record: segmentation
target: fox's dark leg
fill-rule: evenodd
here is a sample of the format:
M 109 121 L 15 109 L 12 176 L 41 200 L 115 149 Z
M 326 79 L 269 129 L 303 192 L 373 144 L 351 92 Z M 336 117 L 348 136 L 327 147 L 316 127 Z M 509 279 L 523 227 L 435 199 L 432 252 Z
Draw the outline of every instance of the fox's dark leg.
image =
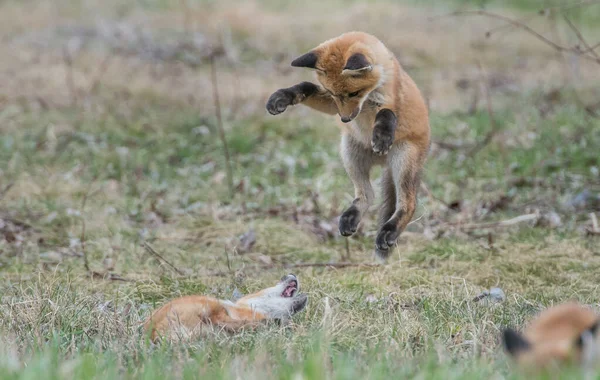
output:
M 383 168 L 381 180 L 381 187 L 382 201 L 379 212 L 379 219 L 378 226 L 381 226 L 385 223 L 391 218 L 394 213 L 396 209 L 396 190 L 390 168 L 386 166 Z
M 394 144 L 388 153 L 386 170 L 390 173 L 384 172 L 384 177 L 383 186 L 389 185 L 385 182 L 391 180 L 395 191 L 395 210 L 388 220 L 383 222 L 379 229 L 376 239 L 376 252 L 379 257 L 383 259 L 387 258 L 390 252 L 390 248 L 394 246 L 398 237 L 408 224 L 412 218 L 416 208 L 417 194 L 420 182 L 420 174 L 424 159 L 424 155 L 416 145 L 408 143 Z M 387 216 L 391 208 L 389 203 L 383 205 L 382 217 Z M 384 193 L 390 189 L 384 189 Z M 390 197 L 383 201 L 389 201 Z
M 331 96 L 321 87 L 310 82 L 303 82 L 288 88 L 280 89 L 271 95 L 266 104 L 266 108 L 269 113 L 276 115 L 285 111 L 288 106 L 299 104 L 301 103 L 319 111 L 329 114 L 337 114 L 337 108 Z
M 340 217 L 339 224 L 340 235 L 349 236 L 356 232 L 357 228 L 362 217 L 372 203 L 374 197 L 374 193 L 370 181 L 370 171 L 374 163 L 375 158 L 371 150 L 356 141 L 348 134 L 342 134 L 341 152 L 342 160 L 347 173 L 353 183 L 355 191 L 355 197 L 351 206 L 344 211 Z

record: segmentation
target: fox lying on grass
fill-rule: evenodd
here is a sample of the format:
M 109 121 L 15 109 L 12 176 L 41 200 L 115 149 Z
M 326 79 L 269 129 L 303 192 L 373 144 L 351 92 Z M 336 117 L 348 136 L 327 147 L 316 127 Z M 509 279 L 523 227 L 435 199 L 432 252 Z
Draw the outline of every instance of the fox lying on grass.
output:
M 278 321 L 286 321 L 293 315 L 304 309 L 307 303 L 307 295 L 299 293 L 299 280 L 294 274 L 287 274 L 277 285 L 243 297 L 234 303 L 226 300 L 220 300 L 206 296 L 184 296 L 171 301 L 153 312 L 149 319 L 143 325 L 145 331 L 150 334 L 151 341 L 155 342 L 161 337 L 174 340 L 192 339 L 202 335 L 208 329 L 218 329 L 233 333 L 246 328 L 253 328 L 269 320 Z
M 387 258 L 398 237 L 410 221 L 414 214 L 421 173 L 430 145 L 430 131 L 427 108 L 419 90 L 409 75 L 405 72 L 392 52 L 374 36 L 360 32 L 350 32 L 325 42 L 293 61 L 292 66 L 314 69 L 319 83 L 303 82 L 291 87 L 278 90 L 270 96 L 266 105 L 268 112 L 274 115 L 284 112 L 287 107 L 300 103 L 327 114 L 338 114 L 346 125 L 342 126 L 341 153 L 343 164 L 355 187 L 355 199 L 340 217 L 339 230 L 342 236 L 349 236 L 355 233 L 361 219 L 372 203 L 374 194 L 370 181 L 370 170 L 375 165 L 383 165 L 382 183 L 383 203 L 380 210 L 379 230 L 376 239 L 376 252 L 380 258 Z
M 522 335 L 510 329 L 506 329 L 503 334 L 503 340 L 506 351 L 516 359 L 517 363 L 529 369 L 549 369 L 552 365 L 569 363 L 579 365 L 587 368 L 600 360 L 600 343 L 598 331 L 599 317 L 589 309 L 575 303 L 567 303 L 547 309 L 543 312 L 527 327 Z

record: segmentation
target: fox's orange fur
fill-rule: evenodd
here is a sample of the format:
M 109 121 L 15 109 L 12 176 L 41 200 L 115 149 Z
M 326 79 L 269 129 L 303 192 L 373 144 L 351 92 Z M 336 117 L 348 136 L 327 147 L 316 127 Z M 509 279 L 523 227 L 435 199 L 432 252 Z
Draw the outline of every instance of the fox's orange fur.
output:
M 156 341 L 161 337 L 173 340 L 177 340 L 194 338 L 200 335 L 207 329 L 217 328 L 230 332 L 235 332 L 245 328 L 255 327 L 265 321 L 272 320 L 285 321 L 292 315 L 300 311 L 306 306 L 307 298 L 306 294 L 299 294 L 299 282 L 295 275 L 291 274 L 286 276 L 275 286 L 241 298 L 235 303 L 206 296 L 184 296 L 171 301 L 153 312 L 143 326 L 145 331 L 149 333 L 152 341 Z
M 278 90 L 267 101 L 267 110 L 272 114 L 279 114 L 289 106 L 300 103 L 322 112 L 339 115 L 343 123 L 341 152 L 343 163 L 355 189 L 355 198 L 351 206 L 345 210 L 340 219 L 339 227 L 341 235 L 348 236 L 356 232 L 359 222 L 372 203 L 374 196 L 370 181 L 370 171 L 373 165 L 384 165 L 382 181 L 383 203 L 380 212 L 380 225 L 376 240 L 376 251 L 380 257 L 387 258 L 389 251 L 414 214 L 421 173 L 430 145 L 430 131 L 427 107 L 419 90 L 412 79 L 402 68 L 395 56 L 374 36 L 360 32 L 351 32 L 324 42 L 308 53 L 293 61 L 292 66 L 315 69 L 319 86 L 306 81 L 291 87 Z
M 509 354 L 513 356 L 519 364 L 532 369 L 547 369 L 552 365 L 570 363 L 587 365 L 600 360 L 597 333 L 599 318 L 595 313 L 588 308 L 576 303 L 566 303 L 544 310 L 521 334 L 509 329 L 505 330 L 503 338 L 505 347 Z

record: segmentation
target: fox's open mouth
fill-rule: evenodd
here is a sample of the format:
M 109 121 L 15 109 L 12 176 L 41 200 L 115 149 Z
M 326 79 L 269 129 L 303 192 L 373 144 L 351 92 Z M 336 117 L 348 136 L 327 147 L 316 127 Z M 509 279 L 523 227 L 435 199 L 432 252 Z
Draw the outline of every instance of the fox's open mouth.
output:
M 282 297 L 293 297 L 297 291 L 298 289 L 298 284 L 296 280 L 290 280 L 283 292 L 282 293 Z

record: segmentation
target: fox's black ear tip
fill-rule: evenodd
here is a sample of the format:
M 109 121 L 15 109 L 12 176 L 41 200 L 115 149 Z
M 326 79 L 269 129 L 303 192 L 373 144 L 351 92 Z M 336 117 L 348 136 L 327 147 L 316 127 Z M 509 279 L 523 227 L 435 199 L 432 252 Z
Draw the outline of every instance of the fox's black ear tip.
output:
M 520 351 L 526 350 L 530 348 L 529 342 L 520 334 L 514 330 L 510 328 L 503 329 L 502 338 L 504 348 L 509 354 L 514 355 Z
M 317 61 L 318 57 L 314 52 L 309 52 L 295 59 L 291 62 L 291 66 L 294 67 L 300 67 L 313 68 L 313 70 L 316 66 Z

